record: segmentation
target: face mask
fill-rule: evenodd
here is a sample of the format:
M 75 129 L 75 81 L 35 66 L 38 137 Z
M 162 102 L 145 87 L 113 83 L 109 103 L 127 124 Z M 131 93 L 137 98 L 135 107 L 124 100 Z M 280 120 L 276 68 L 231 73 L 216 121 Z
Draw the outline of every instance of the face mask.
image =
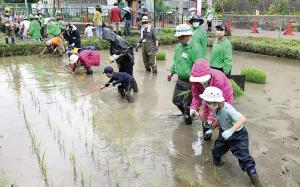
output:
M 206 82 L 201 83 L 204 88 L 204 90 L 207 86 L 208 88 L 208 81 Z
M 218 103 L 210 103 L 208 104 L 207 104 L 210 109 L 212 110 L 216 110 L 218 107 Z
M 193 22 L 193 24 L 192 24 L 194 28 L 195 28 L 199 27 L 200 23 L 198 22 Z
M 225 35 L 225 31 L 216 31 L 216 36 L 220 36 L 221 37 Z

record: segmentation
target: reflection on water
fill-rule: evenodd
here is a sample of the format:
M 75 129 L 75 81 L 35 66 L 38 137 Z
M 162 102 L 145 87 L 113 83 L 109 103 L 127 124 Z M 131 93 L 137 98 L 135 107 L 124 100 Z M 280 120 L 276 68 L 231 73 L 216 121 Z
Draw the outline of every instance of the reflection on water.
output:
M 92 77 L 82 74 L 73 76 L 65 69 L 60 67 L 65 59 L 50 56 L 42 58 L 34 56 L 26 57 L 2 58 L 0 66 L 0 109 L 2 125 L 0 127 L 0 167 L 3 172 L 0 177 L 7 178 L 10 184 L 15 184 L 19 186 L 44 186 L 47 182 L 51 186 L 227 186 L 249 186 L 249 180 L 239 169 L 238 162 L 229 155 L 224 157 L 226 164 L 223 168 L 217 168 L 212 165 L 211 158 L 211 150 L 214 142 L 204 142 L 200 123 L 195 120 L 193 126 L 184 126 L 179 112 L 171 102 L 175 81 L 170 82 L 166 81 L 166 71 L 172 62 L 173 48 L 169 46 L 162 50 L 168 50 L 167 62 L 158 62 L 159 72 L 158 77 L 145 73 L 140 53 L 136 55 L 135 75 L 140 89 L 139 93 L 134 95 L 135 102 L 130 104 L 120 98 L 116 88 L 112 87 L 100 91 L 100 86 L 107 82 L 107 78 L 101 73 L 108 59 L 107 51 L 101 51 L 103 61 L 99 68 L 95 68 Z M 249 141 L 255 148 L 254 155 L 257 159 L 258 167 L 262 172 L 266 182 L 272 184 L 285 184 L 286 177 L 278 178 L 272 170 L 282 167 L 271 160 L 266 160 L 261 153 L 265 152 L 269 153 L 276 152 L 281 156 L 282 150 L 289 150 L 290 158 L 297 157 L 297 152 L 292 148 L 275 146 L 271 139 L 267 140 L 262 132 L 274 134 L 281 138 L 295 135 L 288 127 L 296 118 L 288 116 L 282 122 L 275 118 L 282 115 L 283 107 L 292 113 L 300 110 L 295 103 L 299 101 L 299 94 L 296 90 L 299 85 L 299 66 L 294 63 L 281 63 L 279 59 L 252 55 L 244 53 L 236 53 L 234 72 L 238 72 L 239 68 L 255 64 L 268 72 L 268 84 L 264 86 L 251 84 L 246 85 L 246 96 L 239 101 L 236 106 L 247 116 L 250 123 L 249 128 L 250 136 L 258 139 Z M 293 99 L 285 103 L 278 91 L 284 86 L 294 90 L 285 94 Z M 291 161 L 293 174 L 289 181 L 299 178 L 299 164 Z M 283 128 L 260 123 L 261 119 L 267 121 L 266 116 L 273 117 L 272 124 L 280 123 L 287 125 Z M 279 80 L 273 78 L 272 74 L 284 68 L 288 73 Z M 266 111 L 265 106 L 270 103 L 270 97 L 272 107 Z M 274 164 L 273 168 L 264 168 L 270 163 Z

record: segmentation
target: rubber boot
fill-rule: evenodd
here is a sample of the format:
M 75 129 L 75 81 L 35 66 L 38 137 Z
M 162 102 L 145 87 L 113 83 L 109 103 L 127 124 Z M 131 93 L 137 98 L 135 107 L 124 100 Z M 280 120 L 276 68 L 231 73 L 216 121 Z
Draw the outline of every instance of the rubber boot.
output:
M 247 173 L 252 183 L 255 187 L 262 187 L 262 185 L 261 184 L 258 176 L 257 173 L 251 173 L 249 172 Z
M 128 103 L 132 103 L 133 101 L 133 97 L 131 95 L 127 95 L 126 98 L 128 102 Z
M 157 75 L 157 66 L 155 65 L 151 67 L 153 68 L 152 69 L 153 75 Z
M 186 126 L 187 125 L 191 125 L 193 120 L 192 121 L 192 117 L 191 116 L 186 114 L 184 117 L 185 121 Z
M 89 75 L 93 74 L 93 72 L 91 68 L 86 68 L 86 74 L 90 74 Z
M 11 42 L 14 46 L 15 42 L 15 38 L 13 37 L 11 37 Z
M 132 87 L 133 87 L 133 92 L 137 93 L 138 91 L 138 86 L 136 80 L 134 79 Z
M 119 86 L 118 87 L 118 91 L 121 96 L 121 97 L 125 97 L 125 93 L 123 87 Z
M 5 38 L 5 43 L 8 44 L 9 43 L 9 39 L 7 38 Z

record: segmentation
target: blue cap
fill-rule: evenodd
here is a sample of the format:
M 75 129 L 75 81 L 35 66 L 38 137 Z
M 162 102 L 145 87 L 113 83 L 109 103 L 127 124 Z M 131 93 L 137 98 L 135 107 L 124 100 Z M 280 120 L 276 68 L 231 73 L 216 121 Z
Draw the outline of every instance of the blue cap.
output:
M 107 66 L 104 68 L 104 72 L 102 73 L 113 73 L 113 68 L 111 66 Z

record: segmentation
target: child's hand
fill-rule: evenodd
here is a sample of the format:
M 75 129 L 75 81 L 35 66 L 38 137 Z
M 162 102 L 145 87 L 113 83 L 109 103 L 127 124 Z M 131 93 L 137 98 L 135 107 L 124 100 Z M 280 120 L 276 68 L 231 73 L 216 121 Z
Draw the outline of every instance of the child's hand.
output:
M 106 88 L 105 84 L 104 86 L 102 86 L 101 85 L 100 90 L 104 90 L 102 89 Z
M 227 130 L 222 133 L 222 137 L 226 140 L 230 138 L 233 134 L 233 132 L 230 128 L 229 130 Z

